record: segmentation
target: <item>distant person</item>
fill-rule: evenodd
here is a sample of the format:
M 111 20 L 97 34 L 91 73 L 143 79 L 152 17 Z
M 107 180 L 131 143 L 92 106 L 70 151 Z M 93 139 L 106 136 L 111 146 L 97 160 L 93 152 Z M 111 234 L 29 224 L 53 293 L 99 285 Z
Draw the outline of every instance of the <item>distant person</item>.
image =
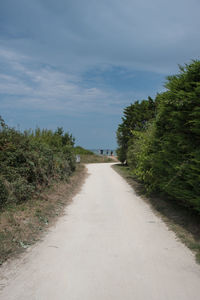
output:
M 106 151 L 107 157 L 109 153 L 109 150 Z
M 113 155 L 113 151 L 111 151 L 111 157 Z
M 103 150 L 100 150 L 100 154 L 103 155 Z

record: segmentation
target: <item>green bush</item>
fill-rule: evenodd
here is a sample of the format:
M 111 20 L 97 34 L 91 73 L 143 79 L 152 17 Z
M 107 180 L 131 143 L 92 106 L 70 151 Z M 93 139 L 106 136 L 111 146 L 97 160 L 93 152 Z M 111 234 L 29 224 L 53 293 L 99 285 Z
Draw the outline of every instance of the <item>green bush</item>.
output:
M 43 130 L 37 129 L 34 131 L 27 131 L 23 133 L 16 130 L 5 125 L 4 121 L 0 117 L 0 166 L 0 206 L 2 206 L 6 203 L 11 202 L 17 203 L 28 200 L 36 190 L 39 190 L 50 184 L 52 180 L 66 180 L 75 169 L 74 138 L 70 135 L 64 132 L 62 128 L 59 128 L 54 132 L 50 130 Z
M 200 212 L 200 61 L 194 61 L 189 65 L 180 68 L 179 75 L 169 76 L 165 85 L 166 91 L 156 96 L 155 102 L 155 117 L 151 119 L 147 116 L 152 116 L 152 109 L 147 105 L 147 111 L 149 108 L 149 114 L 144 112 L 139 112 L 140 107 L 137 103 L 125 109 L 125 116 L 122 123 L 118 129 L 118 137 L 119 149 L 127 159 L 127 161 L 132 171 L 139 179 L 143 181 L 148 191 L 158 191 L 166 194 L 172 199 L 188 207 Z M 147 117 L 144 119 L 145 113 Z M 138 114 L 136 117 L 136 110 Z
M 155 100 L 154 102 L 152 98 L 148 97 L 148 100 L 144 100 L 140 102 L 138 101 L 137 101 L 126 108 L 124 110 L 124 116 L 122 119 L 123 122 L 118 126 L 118 129 L 116 134 L 117 136 L 118 147 L 117 152 L 118 159 L 122 162 L 125 162 L 127 159 L 127 154 L 128 148 L 130 145 L 130 139 L 132 144 L 134 137 L 134 136 L 133 132 L 137 132 L 135 131 L 141 132 L 146 130 L 148 126 L 149 121 L 153 119 L 155 115 L 156 105 Z
M 151 172 L 152 162 L 150 156 L 151 158 L 152 145 L 152 141 L 154 134 L 155 127 L 153 121 L 151 124 L 150 122 L 146 131 L 138 132 L 140 131 L 134 131 L 133 133 L 134 137 L 131 141 L 130 139 L 127 155 L 127 161 L 133 174 L 137 176 L 137 178 L 146 183 L 146 184 L 150 182 L 151 182 Z M 148 185 L 145 186 L 150 190 Z
M 19 176 L 19 177 L 14 180 L 10 186 L 11 189 L 10 194 L 10 198 L 9 200 L 14 202 L 16 203 L 20 203 L 29 199 L 30 199 L 35 190 L 34 186 L 28 183 L 28 181 L 24 178 Z
M 156 180 L 158 189 L 177 199 L 185 205 L 192 207 L 200 212 L 200 124 L 200 62 L 196 61 L 191 64 L 180 68 L 180 74 L 168 77 L 166 85 L 167 91 L 162 94 L 157 96 L 159 104 L 158 111 L 155 121 L 155 133 L 153 142 L 152 169 L 152 181 Z
M 7 201 L 9 193 L 9 189 L 4 178 L 2 177 L 4 176 L 0 176 L 0 206 L 1 206 Z

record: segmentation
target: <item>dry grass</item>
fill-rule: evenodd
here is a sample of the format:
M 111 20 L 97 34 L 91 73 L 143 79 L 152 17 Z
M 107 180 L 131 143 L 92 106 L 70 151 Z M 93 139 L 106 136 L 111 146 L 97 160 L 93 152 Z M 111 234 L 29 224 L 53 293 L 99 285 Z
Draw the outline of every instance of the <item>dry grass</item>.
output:
M 197 262 L 200 263 L 200 216 L 193 211 L 181 206 L 176 203 L 171 199 L 166 198 L 165 196 L 155 195 L 147 196 L 143 184 L 137 181 L 137 180 L 130 172 L 128 167 L 118 164 L 113 166 L 113 167 L 121 176 L 125 178 L 128 183 L 132 186 L 137 194 L 143 198 L 143 200 L 150 204 L 153 210 L 156 214 L 160 216 L 167 225 L 169 229 L 174 231 L 179 239 L 189 248 L 195 253 Z
M 42 194 L 34 196 L 34 198 L 27 202 L 19 205 L 14 204 L 6 207 L 3 211 L 0 212 L 0 265 L 9 258 L 20 253 L 38 240 L 39 240 L 43 232 L 56 221 L 57 217 L 61 215 L 65 206 L 71 202 L 72 198 L 78 191 L 82 185 L 86 177 L 86 169 L 82 164 L 77 167 L 76 171 L 66 184 L 66 182 L 58 183 L 46 190 Z

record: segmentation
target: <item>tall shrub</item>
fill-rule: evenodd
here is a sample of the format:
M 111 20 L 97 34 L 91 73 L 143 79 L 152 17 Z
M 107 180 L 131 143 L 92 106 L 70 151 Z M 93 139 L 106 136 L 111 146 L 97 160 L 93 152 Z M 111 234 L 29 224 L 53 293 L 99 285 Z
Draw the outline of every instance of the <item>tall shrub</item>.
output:
M 75 168 L 75 160 L 73 148 L 74 144 L 74 140 L 72 136 L 64 132 L 62 128 L 58 128 L 55 132 L 48 130 L 40 130 L 38 129 L 34 132 L 20 132 L 12 128 L 8 128 L 2 118 L 0 118 L 0 206 L 2 206 L 6 203 L 11 202 L 17 203 L 28 200 L 35 192 L 50 184 L 52 180 L 63 180 L 68 178 Z
M 134 137 L 133 131 L 145 131 L 148 125 L 148 123 L 155 115 L 155 111 L 156 107 L 155 103 L 152 98 L 149 97 L 148 100 L 144 100 L 140 102 L 138 101 L 137 101 L 126 108 L 124 110 L 124 117 L 123 115 L 122 120 L 123 122 L 118 126 L 117 135 L 117 139 L 118 145 L 117 154 L 120 161 L 123 162 L 128 159 L 127 158 L 127 153 L 130 142 L 130 140 L 133 141 Z
M 155 134 L 153 144 L 153 150 L 152 181 L 156 180 L 157 184 L 157 188 L 165 192 L 171 196 L 181 201 L 186 205 L 192 206 L 200 212 L 200 61 L 195 61 L 184 67 L 180 67 L 180 74 L 168 77 L 166 85 L 167 91 L 159 96 L 158 94 L 159 107 L 155 122 Z

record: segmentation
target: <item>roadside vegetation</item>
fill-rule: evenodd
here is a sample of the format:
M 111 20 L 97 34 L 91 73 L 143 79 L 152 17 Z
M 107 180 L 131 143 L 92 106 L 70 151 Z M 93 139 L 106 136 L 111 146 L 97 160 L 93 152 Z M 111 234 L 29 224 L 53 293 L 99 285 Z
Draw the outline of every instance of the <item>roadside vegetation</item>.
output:
M 74 150 L 74 139 L 71 134 L 64 132 L 62 128 L 58 128 L 54 131 L 46 129 L 42 130 L 38 128 L 34 131 L 30 131 L 21 132 L 13 128 L 8 127 L 0 116 L 0 264 L 14 254 L 19 253 L 24 249 L 28 248 L 34 241 L 38 239 L 39 235 L 63 209 L 63 205 L 68 202 L 71 195 L 80 181 L 85 176 L 79 176 L 85 172 L 83 166 L 78 166 L 76 171 L 75 155 Z
M 24 202 L 30 199 L 35 193 L 39 193 L 44 187 L 49 186 L 52 182 L 62 180 L 67 180 L 75 169 L 75 156 L 73 151 L 74 143 L 74 138 L 69 134 L 64 132 L 62 128 L 58 128 L 55 132 L 46 129 L 40 130 L 39 128 L 34 131 L 26 131 L 22 133 L 14 129 L 7 126 L 1 117 L 0 122 L 0 166 L 0 207 L 11 204 Z
M 192 249 L 196 251 L 197 259 L 200 261 L 200 192 L 200 61 L 192 61 L 190 65 L 180 66 L 179 74 L 167 77 L 165 85 L 165 91 L 159 94 L 153 99 L 149 97 L 147 100 L 137 101 L 125 108 L 122 122 L 118 127 L 117 133 L 118 149 L 117 148 L 118 159 L 124 164 L 116 168 L 135 185 L 140 187 L 140 191 L 146 194 L 157 211 L 161 211 L 166 220 L 171 220 L 171 225 L 178 232 L 178 236 Z
M 165 85 L 166 91 L 157 95 L 154 100 L 150 98 L 139 102 L 137 101 L 124 110 L 123 122 L 119 126 L 117 132 L 117 138 L 119 147 L 117 151 L 119 161 L 127 163 L 133 175 L 143 182 L 148 192 L 159 192 L 170 197 L 171 201 L 175 201 L 200 214 L 200 61 L 195 61 L 188 65 L 180 68 L 180 74 L 168 77 Z

